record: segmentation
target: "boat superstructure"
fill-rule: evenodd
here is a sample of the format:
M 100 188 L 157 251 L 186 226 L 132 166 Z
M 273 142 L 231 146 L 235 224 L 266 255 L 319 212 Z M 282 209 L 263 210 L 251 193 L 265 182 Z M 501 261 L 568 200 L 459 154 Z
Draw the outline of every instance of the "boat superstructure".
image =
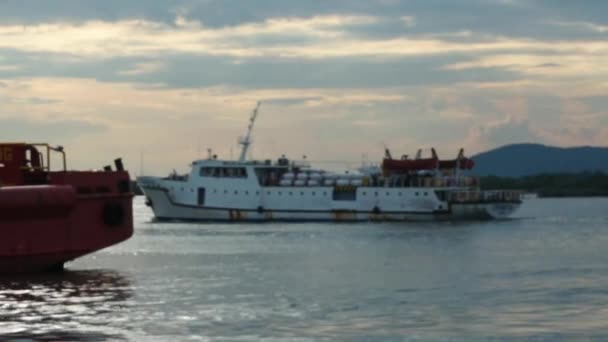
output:
M 372 220 L 393 221 L 452 219 L 484 219 L 508 217 L 521 205 L 520 192 L 512 191 L 480 191 L 478 178 L 467 175 L 462 171 L 471 169 L 474 165 L 473 161 L 465 157 L 462 151 L 455 160 L 440 160 L 433 149 L 431 158 L 421 158 L 420 152 L 413 160 L 405 156 L 394 160 L 387 148 L 381 166 L 363 168 L 355 172 L 335 173 L 311 167 L 308 162 L 292 161 L 283 156 L 275 160 L 247 160 L 245 156 L 251 141 L 251 130 L 259 109 L 259 103 L 252 115 L 247 134 L 240 142 L 243 147 L 239 160 L 221 160 L 214 155 L 192 162 L 190 173 L 183 175 L 173 174 L 167 177 L 138 177 L 138 181 L 157 219 L 240 221 L 367 221 Z

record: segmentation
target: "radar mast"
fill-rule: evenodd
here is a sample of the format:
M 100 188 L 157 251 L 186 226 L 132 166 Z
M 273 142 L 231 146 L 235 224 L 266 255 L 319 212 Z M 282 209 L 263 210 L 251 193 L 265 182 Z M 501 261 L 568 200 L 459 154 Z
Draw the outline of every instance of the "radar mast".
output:
M 242 137 L 239 141 L 239 144 L 242 145 L 242 148 L 239 160 L 240 162 L 244 162 L 246 160 L 246 156 L 248 149 L 252 142 L 251 139 L 251 135 L 254 124 L 258 114 L 258 111 L 261 105 L 261 101 L 258 101 L 252 113 L 248 127 L 246 136 Z

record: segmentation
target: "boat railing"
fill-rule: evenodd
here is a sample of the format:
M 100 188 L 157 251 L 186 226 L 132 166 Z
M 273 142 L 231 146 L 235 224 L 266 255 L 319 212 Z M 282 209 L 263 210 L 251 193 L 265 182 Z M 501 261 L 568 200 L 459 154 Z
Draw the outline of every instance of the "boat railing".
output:
M 162 178 L 163 180 L 167 180 L 179 182 L 188 182 L 188 175 L 181 175 L 171 176 L 170 174 L 170 176 Z
M 457 191 L 449 191 L 447 199 L 448 201 L 454 203 L 490 203 L 503 202 L 507 203 L 516 202 L 521 202 L 522 192 L 514 190 L 492 190 L 478 191 L 461 190 Z
M 387 179 L 371 179 L 371 182 L 363 183 L 372 186 L 404 187 L 431 187 L 435 188 L 452 187 L 474 188 L 478 188 L 480 183 L 478 177 L 470 176 L 442 176 L 438 177 L 434 176 L 401 176 L 397 177 L 390 177 Z
M 291 162 L 291 166 L 292 168 L 307 169 L 311 167 L 311 163 L 307 160 L 303 159 L 304 160 L 295 160 Z
M 67 167 L 66 154 L 62 146 L 53 147 L 47 143 L 32 143 L 28 146 L 39 148 L 45 151 L 46 158 L 42 158 L 42 153 L 37 153 L 40 159 L 37 164 L 31 159 L 32 165 L 24 166 L 21 168 L 25 170 L 48 172 L 51 171 L 51 160 L 52 152 L 60 154 L 62 163 L 62 171 L 66 171 Z M 36 157 L 31 156 L 32 159 Z
M 418 178 L 413 181 L 417 181 L 417 184 L 414 186 L 423 187 L 479 187 L 479 181 L 478 177 L 468 176 L 450 176 L 448 177 L 428 177 Z
M 262 182 L 263 186 L 327 186 L 352 185 L 358 187 L 378 187 L 401 188 L 414 188 L 418 187 L 427 188 L 450 188 L 457 187 L 462 188 L 477 189 L 479 186 L 479 178 L 472 176 L 453 176 L 445 177 L 423 176 L 402 176 L 384 177 L 373 175 L 369 176 L 355 177 L 352 175 L 334 175 L 331 177 L 324 177 L 322 176 L 317 179 L 299 178 L 294 177 L 277 179 L 269 184 Z

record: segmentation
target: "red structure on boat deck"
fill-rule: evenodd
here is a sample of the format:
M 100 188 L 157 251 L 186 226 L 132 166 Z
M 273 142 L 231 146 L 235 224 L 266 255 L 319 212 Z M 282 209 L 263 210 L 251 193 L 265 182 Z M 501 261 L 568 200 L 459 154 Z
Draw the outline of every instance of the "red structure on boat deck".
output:
M 133 195 L 130 190 L 130 179 L 128 173 L 122 169 L 122 163 L 120 159 L 115 160 L 117 171 L 111 171 L 109 166 L 103 171 L 67 171 L 65 153 L 61 147 L 55 148 L 45 144 L 9 143 L 0 145 L 0 273 L 14 273 L 62 269 L 65 262 L 126 240 L 133 234 L 132 201 Z M 57 156 L 61 157 L 62 167 L 60 171 L 52 171 L 50 165 L 51 160 L 55 160 Z
M 471 170 L 475 164 L 473 160 L 464 156 L 464 150 L 461 149 L 456 159 L 450 160 L 440 160 L 437 155 L 434 149 L 432 149 L 432 158 L 423 158 L 409 159 L 405 158 L 401 159 L 392 159 L 389 152 L 383 161 L 382 168 L 385 172 L 392 172 L 401 173 L 413 171 L 429 170 L 433 170 L 437 169 L 442 170 L 454 169 L 467 170 Z
M 391 171 L 396 172 L 402 172 L 424 170 L 433 170 L 438 168 L 439 159 L 435 158 L 426 158 L 424 159 L 404 159 L 400 160 L 396 159 L 384 159 L 382 165 L 383 170 Z

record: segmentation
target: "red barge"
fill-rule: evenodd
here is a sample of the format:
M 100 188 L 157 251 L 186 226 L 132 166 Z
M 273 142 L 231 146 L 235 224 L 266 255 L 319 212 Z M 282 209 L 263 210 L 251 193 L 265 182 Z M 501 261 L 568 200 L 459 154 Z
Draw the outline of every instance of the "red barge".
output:
M 58 270 L 63 269 L 64 263 L 79 257 L 121 242 L 133 235 L 132 197 L 129 174 L 123 170 L 121 159 L 115 160 L 116 170 L 112 171 L 110 166 L 106 166 L 103 171 L 68 171 L 66 167 L 66 157 L 62 147 L 52 147 L 47 144 L 5 143 L 0 145 L 0 246 L 0 273 L 13 273 Z M 58 171 L 51 170 L 51 160 L 61 159 L 62 166 Z

